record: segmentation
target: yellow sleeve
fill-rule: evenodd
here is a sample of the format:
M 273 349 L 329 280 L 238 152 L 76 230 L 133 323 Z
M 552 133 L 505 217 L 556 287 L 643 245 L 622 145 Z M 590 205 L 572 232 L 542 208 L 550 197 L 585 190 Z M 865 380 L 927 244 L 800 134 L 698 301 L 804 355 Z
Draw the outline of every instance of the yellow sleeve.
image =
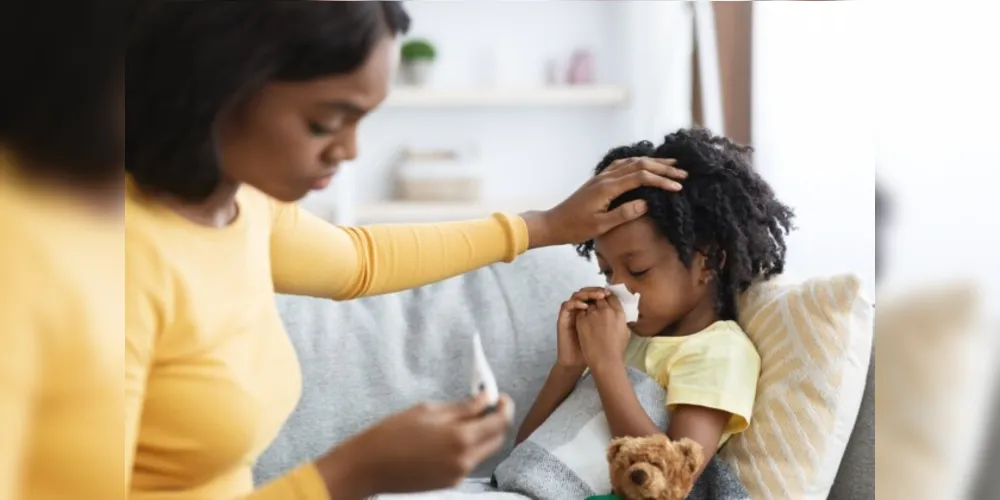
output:
M 22 461 L 26 454 L 26 440 L 29 430 L 39 365 L 37 353 L 40 332 L 36 328 L 39 317 L 33 314 L 31 301 L 24 296 L 24 283 L 16 279 L 11 273 L 17 272 L 18 265 L 13 261 L 6 260 L 7 255 L 0 251 L 0 257 L 9 269 L 0 270 L 0 500 L 11 500 L 20 497 L 21 471 Z
M 266 484 L 251 494 L 245 497 L 246 500 L 330 500 L 325 484 L 315 466 L 310 463 L 301 466 L 278 478 Z
M 295 205 L 272 202 L 271 264 L 274 283 L 278 293 L 324 297 L 340 300 L 399 291 L 439 281 L 500 261 L 509 262 L 526 250 L 528 245 L 527 226 L 521 217 L 501 214 L 475 221 L 434 224 L 380 225 L 365 227 L 341 227 L 332 225 Z
M 755 400 L 760 368 L 760 357 L 748 339 L 731 337 L 727 335 L 714 335 L 691 342 L 691 347 L 685 348 L 667 368 L 669 373 L 666 377 L 667 404 L 670 409 L 678 405 L 694 405 L 723 411 L 733 414 L 724 432 L 724 434 L 743 432 L 749 425 Z

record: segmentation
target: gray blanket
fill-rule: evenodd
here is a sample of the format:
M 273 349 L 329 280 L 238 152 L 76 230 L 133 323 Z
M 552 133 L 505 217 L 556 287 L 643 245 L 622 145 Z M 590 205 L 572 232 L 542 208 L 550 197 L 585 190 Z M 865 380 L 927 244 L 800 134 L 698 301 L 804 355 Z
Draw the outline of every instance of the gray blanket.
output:
M 500 491 L 518 493 L 539 500 L 583 499 L 589 496 L 606 494 L 611 491 L 606 452 L 611 436 L 593 377 L 584 377 L 573 392 L 546 421 L 524 442 L 519 445 L 497 468 L 495 475 Z M 710 463 L 689 496 L 692 500 L 749 500 L 749 494 L 739 482 L 735 472 L 716 456 Z M 666 393 L 654 380 L 637 370 L 629 369 L 629 377 L 640 403 L 659 428 L 666 429 L 669 418 L 665 403 Z

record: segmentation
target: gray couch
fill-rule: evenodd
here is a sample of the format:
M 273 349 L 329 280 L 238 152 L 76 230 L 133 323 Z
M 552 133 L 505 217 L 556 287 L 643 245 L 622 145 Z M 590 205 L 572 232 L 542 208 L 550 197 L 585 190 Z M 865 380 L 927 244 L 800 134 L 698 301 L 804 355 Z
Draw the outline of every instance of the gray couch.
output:
M 388 415 L 421 401 L 457 399 L 466 396 L 471 368 L 471 335 L 478 331 L 501 388 L 516 400 L 518 426 L 555 360 L 555 320 L 559 303 L 580 287 L 603 283 L 594 265 L 577 258 L 570 247 L 532 251 L 511 264 L 496 265 L 434 285 L 395 294 L 340 303 L 310 298 L 278 297 L 279 306 L 302 363 L 304 388 L 301 402 L 272 446 L 261 458 L 255 470 L 257 483 L 264 482 L 324 453 L 331 446 Z M 838 500 L 874 499 L 874 390 L 871 372 L 862 410 L 830 499 Z M 477 469 L 475 476 L 487 476 L 512 447 L 513 431 L 502 451 Z

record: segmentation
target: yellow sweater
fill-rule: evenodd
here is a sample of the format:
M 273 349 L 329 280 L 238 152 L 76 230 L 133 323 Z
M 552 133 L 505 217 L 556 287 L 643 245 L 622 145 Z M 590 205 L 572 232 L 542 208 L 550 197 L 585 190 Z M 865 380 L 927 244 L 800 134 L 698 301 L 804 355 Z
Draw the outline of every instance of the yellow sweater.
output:
M 126 207 L 126 347 L 125 354 L 126 478 L 132 500 L 197 499 L 313 500 L 329 498 L 316 469 L 308 463 L 257 490 L 252 490 L 251 465 L 276 435 L 299 398 L 301 381 L 297 359 L 274 304 L 274 292 L 344 299 L 391 292 L 437 281 L 501 260 L 510 261 L 527 249 L 527 228 L 522 219 L 499 214 L 479 221 L 446 224 L 344 228 L 333 226 L 292 205 L 281 204 L 252 189 L 244 187 L 238 195 L 239 216 L 230 226 L 220 229 L 196 226 L 130 187 Z
M 122 221 L 110 221 L 88 215 L 87 211 L 45 190 L 30 187 L 15 179 L 0 157 L 0 303 L 0 500 L 110 500 L 123 497 L 121 439 L 123 314 Z

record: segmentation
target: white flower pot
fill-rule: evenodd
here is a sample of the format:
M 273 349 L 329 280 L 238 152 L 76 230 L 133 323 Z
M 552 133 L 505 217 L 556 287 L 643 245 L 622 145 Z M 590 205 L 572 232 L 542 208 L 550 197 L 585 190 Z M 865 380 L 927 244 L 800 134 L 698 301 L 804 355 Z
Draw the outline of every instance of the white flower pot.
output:
M 402 63 L 401 68 L 401 75 L 404 85 L 422 86 L 429 82 L 433 72 L 433 61 L 427 60 L 420 60 L 416 61 L 411 61 Z

